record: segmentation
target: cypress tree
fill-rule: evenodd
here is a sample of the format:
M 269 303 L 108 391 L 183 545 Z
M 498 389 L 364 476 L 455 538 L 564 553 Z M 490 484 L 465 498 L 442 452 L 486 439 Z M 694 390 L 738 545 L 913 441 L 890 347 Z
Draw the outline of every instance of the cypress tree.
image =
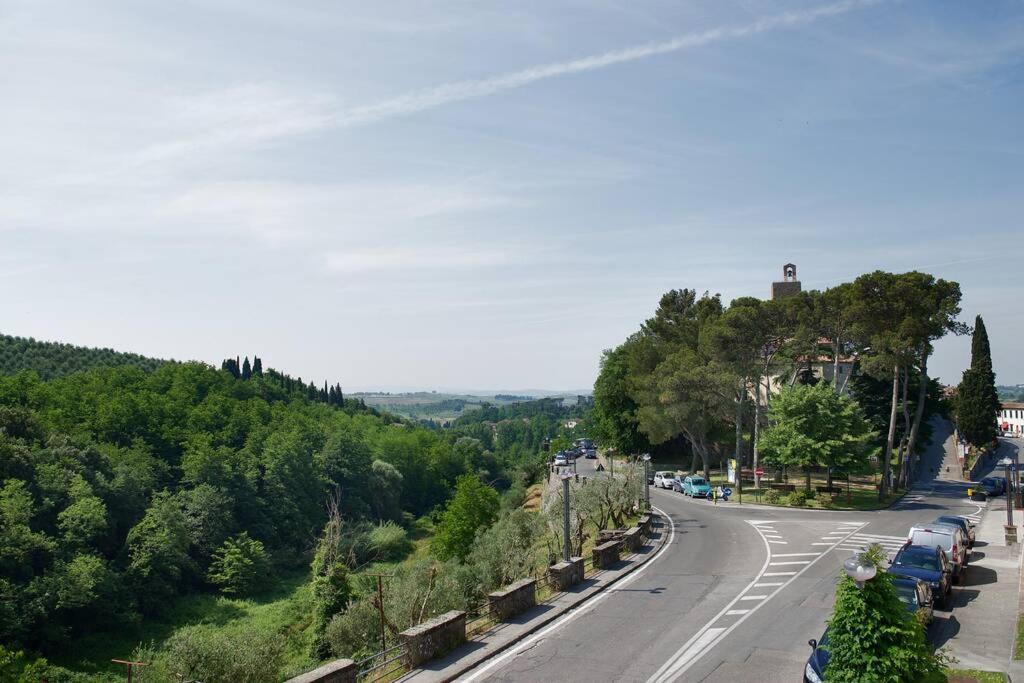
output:
M 243 380 L 247 380 L 251 379 L 252 375 L 252 368 L 248 356 L 246 356 L 243 363 L 242 367 L 241 376 Z
M 959 388 L 957 400 L 957 419 L 960 432 L 967 441 L 976 446 L 986 445 L 996 438 L 996 421 L 1000 405 L 995 387 L 995 376 L 992 365 L 988 336 L 981 316 L 977 316 L 972 341 L 972 358 L 971 367 L 964 372 Z
M 342 390 L 340 383 L 339 382 L 336 386 L 337 400 L 337 404 L 340 408 L 344 406 L 344 398 Z
M 257 376 L 262 377 L 263 373 L 262 361 L 258 356 L 254 356 L 254 360 L 252 368 L 252 373 Z

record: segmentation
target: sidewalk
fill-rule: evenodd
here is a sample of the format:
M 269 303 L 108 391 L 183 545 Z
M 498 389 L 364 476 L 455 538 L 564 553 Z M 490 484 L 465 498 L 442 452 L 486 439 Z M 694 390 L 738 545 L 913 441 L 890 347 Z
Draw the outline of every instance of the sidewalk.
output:
M 580 607 L 622 579 L 630 575 L 656 556 L 667 541 L 669 524 L 662 516 L 648 543 L 636 553 L 626 556 L 611 569 L 603 570 L 586 576 L 582 582 L 568 591 L 561 593 L 507 622 L 503 622 L 476 636 L 444 657 L 428 662 L 399 679 L 404 682 L 429 683 L 451 681 L 538 631 L 558 618 Z
M 1006 496 L 989 500 L 983 519 L 976 529 L 976 543 L 962 586 L 953 592 L 955 611 L 947 620 L 939 620 L 936 629 L 939 643 L 947 647 L 958 660 L 957 668 L 1008 672 L 1014 681 L 1024 681 L 1024 662 L 1012 661 L 1019 604 L 1020 571 L 1023 545 L 1006 546 L 1003 526 L 1006 522 Z M 1024 524 L 1024 514 L 1015 509 L 1013 517 L 1020 533 Z

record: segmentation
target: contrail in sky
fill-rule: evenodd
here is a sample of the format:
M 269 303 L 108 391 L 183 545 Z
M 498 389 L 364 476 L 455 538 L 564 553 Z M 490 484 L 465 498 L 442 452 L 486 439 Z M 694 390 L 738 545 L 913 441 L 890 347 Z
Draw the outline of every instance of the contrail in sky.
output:
M 427 110 L 447 104 L 490 95 L 554 77 L 585 72 L 714 43 L 762 33 L 775 29 L 806 24 L 884 2 L 886 0 L 845 0 L 807 10 L 781 13 L 763 18 L 748 24 L 722 27 L 681 35 L 666 41 L 645 44 L 563 62 L 537 66 L 510 73 L 483 79 L 458 81 L 416 91 L 372 104 L 350 108 L 339 113 L 334 123 L 343 127 L 372 123 L 387 118 Z

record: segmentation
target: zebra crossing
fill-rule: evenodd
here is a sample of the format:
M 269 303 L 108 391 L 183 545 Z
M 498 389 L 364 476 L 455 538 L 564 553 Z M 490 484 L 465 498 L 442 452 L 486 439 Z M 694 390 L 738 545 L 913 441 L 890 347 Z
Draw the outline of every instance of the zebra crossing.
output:
M 865 550 L 872 545 L 879 545 L 888 553 L 894 553 L 907 542 L 906 536 L 897 536 L 859 532 L 853 534 L 846 540 L 836 546 L 835 550 L 858 552 Z
M 896 503 L 892 507 L 893 510 L 901 509 L 920 504 L 925 502 L 926 498 L 935 489 L 930 489 L 928 490 L 914 490 L 910 491 Z

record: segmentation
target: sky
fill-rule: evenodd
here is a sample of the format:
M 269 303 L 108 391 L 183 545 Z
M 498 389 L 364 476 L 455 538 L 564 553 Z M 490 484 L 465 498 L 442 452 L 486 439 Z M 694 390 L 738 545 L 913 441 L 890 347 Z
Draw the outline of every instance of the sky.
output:
M 619 344 L 654 312 L 660 294 L 673 288 L 767 297 L 785 262 L 795 262 L 804 288 L 824 288 L 873 270 L 922 270 L 962 283 L 964 320 L 985 317 L 998 383 L 1024 383 L 1024 277 L 1024 3 L 1020 0 L 798 0 L 431 0 L 348 1 L 184 0 L 168 3 L 3 0 L 0 17 L 0 332 L 218 364 L 223 357 L 255 354 L 292 375 L 360 389 L 588 390 L 596 377 L 601 351 Z M 929 369 L 954 384 L 969 361 L 969 338 L 940 340 Z

